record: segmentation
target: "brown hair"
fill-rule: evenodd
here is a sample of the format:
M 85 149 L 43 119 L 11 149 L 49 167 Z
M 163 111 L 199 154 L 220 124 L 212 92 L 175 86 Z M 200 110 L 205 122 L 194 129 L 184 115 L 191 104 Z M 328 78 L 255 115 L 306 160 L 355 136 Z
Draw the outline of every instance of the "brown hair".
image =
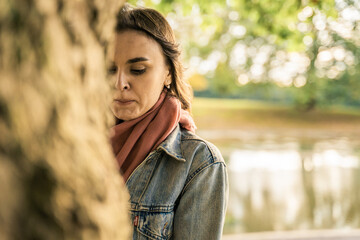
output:
M 192 91 L 190 86 L 183 78 L 183 67 L 180 58 L 180 53 L 179 46 L 176 42 L 174 33 L 171 27 L 163 15 L 154 9 L 146 8 L 132 8 L 126 3 L 125 6 L 121 8 L 117 16 L 116 31 L 119 32 L 129 29 L 140 31 L 145 33 L 159 43 L 162 48 L 163 53 L 170 68 L 171 78 L 171 82 L 169 92 L 174 96 L 180 100 L 183 109 L 190 111 L 191 107 Z

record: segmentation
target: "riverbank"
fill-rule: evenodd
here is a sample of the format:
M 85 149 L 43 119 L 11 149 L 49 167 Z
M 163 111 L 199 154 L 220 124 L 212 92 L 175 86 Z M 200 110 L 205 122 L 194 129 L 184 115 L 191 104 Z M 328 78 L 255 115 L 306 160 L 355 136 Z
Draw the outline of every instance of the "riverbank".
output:
M 336 133 L 360 134 L 360 109 L 340 107 L 334 107 L 306 112 L 298 111 L 292 106 L 280 105 L 256 101 L 233 99 L 223 99 L 195 98 L 193 102 L 193 107 L 192 111 L 194 118 L 199 130 L 212 130 L 219 129 L 224 130 L 228 129 L 247 130 L 263 130 L 292 131 L 295 129 L 298 131 L 330 131 Z

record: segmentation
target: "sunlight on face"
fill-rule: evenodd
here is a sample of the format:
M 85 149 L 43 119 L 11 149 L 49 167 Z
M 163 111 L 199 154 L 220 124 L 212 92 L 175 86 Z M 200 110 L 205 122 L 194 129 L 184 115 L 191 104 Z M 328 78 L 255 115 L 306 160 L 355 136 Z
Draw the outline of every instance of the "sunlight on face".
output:
M 160 45 L 153 39 L 140 31 L 132 30 L 128 30 L 116 34 L 115 43 L 115 52 L 109 72 L 112 76 L 114 89 L 113 94 L 113 100 L 111 105 L 111 109 L 114 115 L 119 119 L 127 121 L 139 117 L 148 111 L 157 101 L 165 85 L 170 84 L 171 80 L 168 67 Z

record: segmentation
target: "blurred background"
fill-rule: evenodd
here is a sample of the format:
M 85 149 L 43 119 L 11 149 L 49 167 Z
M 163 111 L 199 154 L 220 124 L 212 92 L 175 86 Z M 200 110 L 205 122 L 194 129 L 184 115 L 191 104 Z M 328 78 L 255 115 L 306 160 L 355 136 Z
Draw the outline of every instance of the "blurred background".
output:
M 198 127 L 197 134 L 218 146 L 223 155 L 229 169 L 230 191 L 229 201 L 224 234 L 270 231 L 336 229 L 355 229 L 360 227 L 360 56 L 360 1 L 346 0 L 271 0 L 184 0 L 129 0 L 129 4 L 155 8 L 164 14 L 174 29 L 183 51 L 183 61 L 186 68 L 186 77 L 194 89 L 193 114 Z

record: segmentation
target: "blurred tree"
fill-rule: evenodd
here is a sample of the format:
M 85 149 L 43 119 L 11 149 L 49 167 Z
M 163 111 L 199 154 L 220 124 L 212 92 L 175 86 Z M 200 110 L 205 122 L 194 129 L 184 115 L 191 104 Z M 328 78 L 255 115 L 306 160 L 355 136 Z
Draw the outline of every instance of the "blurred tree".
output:
M 201 75 L 197 73 L 196 73 L 192 75 L 192 76 L 188 78 L 188 80 L 192 87 L 195 91 L 202 91 L 207 89 L 208 88 L 208 84 L 206 79 Z
M 0 2 L 0 169 L 0 238 L 5 240 L 9 239 L 128 239 L 130 235 L 130 228 L 127 205 L 128 195 L 121 177 L 118 172 L 115 160 L 108 139 L 108 129 L 113 120 L 107 109 L 107 99 L 110 93 L 106 78 L 104 49 L 113 31 L 116 12 L 123 1 L 111 0 L 64 0 L 60 1 L 38 0 L 19 1 L 8 0 Z
M 360 45 L 360 5 L 359 1 L 347 0 L 326 0 L 322 1 L 308 0 L 273 1 L 243 0 L 212 1 L 192 0 L 183 1 L 173 0 L 129 0 L 131 4 L 149 6 L 157 9 L 165 14 L 174 28 L 185 51 L 184 58 L 188 65 L 188 71 L 200 73 L 210 80 L 209 88 L 217 94 L 227 96 L 236 92 L 240 97 L 242 88 L 248 83 L 270 82 L 283 88 L 283 92 L 289 92 L 286 88 L 292 89 L 293 100 L 299 108 L 309 110 L 318 105 L 325 105 L 336 102 L 341 96 L 334 98 L 332 89 L 336 86 L 348 84 L 343 89 L 347 92 L 360 92 L 360 88 L 356 77 L 359 73 Z M 349 93 L 344 104 L 360 104 L 360 100 Z M 224 73 L 233 75 L 230 82 Z M 224 66 L 228 67 L 228 71 L 224 71 Z M 223 91 L 235 87 L 232 91 Z M 240 85 L 233 84 L 240 80 Z M 223 85 L 229 85 L 226 89 Z

